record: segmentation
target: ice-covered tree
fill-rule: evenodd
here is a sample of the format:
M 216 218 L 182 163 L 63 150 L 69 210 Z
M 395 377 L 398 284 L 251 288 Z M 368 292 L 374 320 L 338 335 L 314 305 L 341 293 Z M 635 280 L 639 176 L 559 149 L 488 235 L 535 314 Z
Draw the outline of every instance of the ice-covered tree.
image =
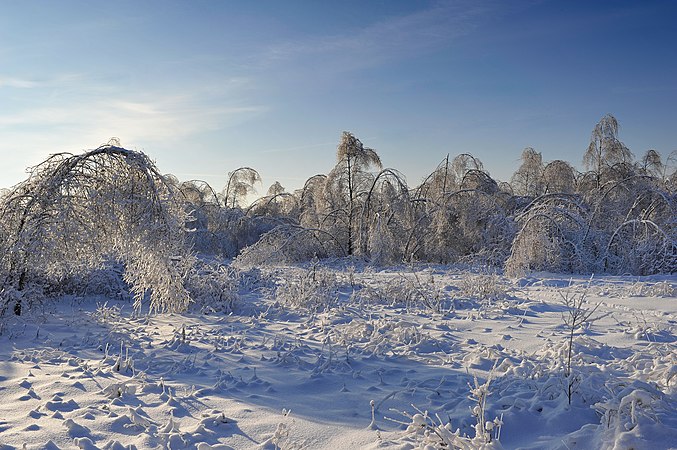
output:
M 595 180 L 595 185 L 598 189 L 606 180 L 604 175 L 613 169 L 617 165 L 631 164 L 633 157 L 631 152 L 618 138 L 619 125 L 617 120 L 612 114 L 606 114 L 596 125 L 592 133 L 590 143 L 584 155 L 583 161 L 585 168 L 593 173 Z
M 653 149 L 649 149 L 642 157 L 640 163 L 642 171 L 646 174 L 658 179 L 662 181 L 665 179 L 665 167 L 663 163 L 662 158 L 659 152 Z
M 286 191 L 279 181 L 275 181 L 268 189 L 266 194 L 268 197 L 272 197 L 285 193 Z
M 514 194 L 529 197 L 538 197 L 543 193 L 544 189 L 543 169 L 542 154 L 530 147 L 528 147 L 523 150 L 521 158 L 522 163 L 512 177 L 510 182 Z
M 589 258 L 583 245 L 587 218 L 587 209 L 576 196 L 563 194 L 547 194 L 536 199 L 523 210 L 516 218 L 519 229 L 512 243 L 511 251 L 505 265 L 506 273 L 513 276 L 535 271 L 549 271 L 570 272 L 589 271 L 593 262 Z
M 261 235 L 272 228 L 252 219 L 241 206 L 250 196 L 256 193 L 255 185 L 260 182 L 260 176 L 254 169 L 247 167 L 241 167 L 229 173 L 227 184 L 219 195 L 208 183 L 198 180 L 185 181 L 179 184 L 186 210 L 189 214 L 189 221 L 187 225 L 189 242 L 198 253 L 216 256 L 234 257 L 243 248 L 256 242 Z
M 184 244 L 185 211 L 174 187 L 159 171 L 145 154 L 110 145 L 106 145 L 79 155 L 64 153 L 54 155 L 32 169 L 29 178 L 16 186 L 2 198 L 0 210 L 0 309 L 5 310 L 11 306 L 19 313 L 30 289 L 57 288 L 67 278 L 85 274 L 112 262 L 122 263 L 125 268 L 124 277 L 136 299 L 135 306 L 140 309 L 142 300 L 149 299 L 151 311 L 172 311 L 186 309 L 190 298 L 182 284 L 182 278 L 192 263 L 192 256 Z
M 359 218 L 359 241 L 361 254 L 369 256 L 374 264 L 383 264 L 401 261 L 408 256 L 403 252 L 405 239 L 414 221 L 413 209 L 408 187 L 404 175 L 393 169 L 385 169 L 376 175 L 371 187 L 364 197 L 361 214 Z
M 292 223 L 298 226 L 299 204 L 299 199 L 294 195 L 285 191 L 285 189 L 277 180 L 267 189 L 267 195 L 256 200 L 246 211 L 248 216 L 254 219 L 260 219 L 264 218 L 277 224 L 284 223 Z
M 460 154 L 450 161 L 450 155 L 448 154 L 438 165 L 433 172 L 430 173 L 416 189 L 414 197 L 418 199 L 424 199 L 435 202 L 439 202 L 448 194 L 454 192 L 459 189 L 459 186 L 464 176 L 468 170 L 482 170 L 482 163 L 470 154 Z
M 512 227 L 506 213 L 506 200 L 511 196 L 500 189 L 497 183 L 482 168 L 482 163 L 470 154 L 463 154 L 454 158 L 450 164 L 447 156 L 416 190 L 412 200 L 415 218 L 404 247 L 407 258 L 447 263 L 480 255 L 487 262 L 505 259 L 512 236 Z
M 221 198 L 209 184 L 200 180 L 190 180 L 178 184 L 178 188 L 181 193 L 181 199 L 184 203 L 184 208 L 188 215 L 188 221 L 186 225 L 188 241 L 196 252 L 204 254 L 223 256 L 234 256 L 240 248 L 239 242 L 243 240 L 237 236 L 240 230 L 247 227 L 247 222 L 243 219 L 244 213 L 238 209 L 224 207 L 221 203 Z
M 249 167 L 241 167 L 228 174 L 228 180 L 223 192 L 224 204 L 226 207 L 235 208 L 243 205 L 240 204 L 249 196 L 256 193 L 255 185 L 261 182 L 261 178 L 259 174 L 256 170 Z
M 558 193 L 562 193 L 569 194 L 573 193 L 576 187 L 576 178 L 575 171 L 569 163 L 561 160 L 556 160 L 547 164 L 543 169 L 543 178 L 545 193 L 551 194 Z
M 325 197 L 329 207 L 327 216 L 335 227 L 336 232 L 345 235 L 346 248 L 349 255 L 355 253 L 358 228 L 358 218 L 361 208 L 361 202 L 360 198 L 371 186 L 374 177 L 369 171 L 373 168 L 381 169 L 382 165 L 380 158 L 374 150 L 363 145 L 361 141 L 349 132 L 343 132 L 341 139 L 337 147 L 337 163 L 327 177 L 325 189 Z
M 475 171 L 484 172 L 483 163 L 476 157 L 469 153 L 463 153 L 456 156 L 452 161 L 452 167 L 454 174 L 454 182 L 457 187 L 461 184 L 466 175 L 470 172 Z
M 620 181 L 607 184 L 593 204 L 592 212 L 588 227 L 590 236 L 602 236 L 598 251 L 604 270 L 613 273 L 630 273 L 642 275 L 677 271 L 677 229 L 674 218 L 677 217 L 677 199 L 665 190 L 664 184 L 660 179 L 645 175 L 636 175 Z
M 323 218 L 325 207 L 325 191 L 327 176 L 323 174 L 319 174 L 311 177 L 307 180 L 297 196 L 300 204 L 300 213 L 299 220 L 301 225 L 308 228 L 321 228 L 323 223 Z

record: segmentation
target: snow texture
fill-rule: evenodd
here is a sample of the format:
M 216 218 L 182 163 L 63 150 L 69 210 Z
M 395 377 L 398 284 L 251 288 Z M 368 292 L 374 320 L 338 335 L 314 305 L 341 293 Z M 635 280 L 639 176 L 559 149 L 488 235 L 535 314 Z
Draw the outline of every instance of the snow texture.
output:
M 300 266 L 266 268 L 240 284 L 237 300 L 227 311 L 196 305 L 185 314 L 135 312 L 131 299 L 67 296 L 35 306 L 23 315 L 0 318 L 0 449 L 324 449 L 433 449 L 437 448 L 530 449 L 677 449 L 677 305 L 675 276 L 583 278 L 543 273 L 513 280 L 497 275 L 458 271 L 446 266 L 402 266 L 378 271 L 368 268 L 316 263 Z M 571 370 L 566 376 L 569 340 L 563 296 L 581 296 L 595 314 L 573 331 Z

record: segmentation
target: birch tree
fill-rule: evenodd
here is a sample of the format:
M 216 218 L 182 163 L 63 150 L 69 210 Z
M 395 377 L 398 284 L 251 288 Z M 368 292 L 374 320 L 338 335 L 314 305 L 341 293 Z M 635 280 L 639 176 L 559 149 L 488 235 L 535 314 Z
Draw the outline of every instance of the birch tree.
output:
M 596 188 L 600 188 L 604 181 L 604 173 L 618 164 L 627 164 L 632 162 L 633 154 L 618 138 L 619 125 L 617 120 L 612 114 L 606 114 L 596 125 L 593 130 L 590 143 L 584 155 L 583 163 L 587 170 L 591 171 L 594 175 Z
M 68 277 L 85 274 L 112 262 L 122 263 L 125 268 L 124 278 L 128 282 L 135 297 L 135 308 L 140 309 L 142 301 L 149 299 L 151 311 L 176 311 L 186 309 L 190 300 L 181 279 L 192 263 L 192 256 L 184 244 L 185 212 L 172 184 L 165 179 L 146 155 L 112 145 L 106 145 L 80 155 L 65 153 L 55 154 L 31 170 L 29 178 L 2 197 L 0 208 L 0 312 L 13 308 L 16 313 L 20 313 L 31 287 L 40 290 L 50 286 L 57 286 Z
M 345 232 L 346 248 L 349 255 L 353 255 L 356 249 L 355 243 L 358 231 L 358 221 L 361 203 L 360 196 L 365 194 L 373 182 L 373 176 L 368 171 L 373 168 L 382 169 L 381 159 L 375 150 L 364 146 L 361 141 L 349 132 L 343 132 L 341 139 L 337 147 L 337 164 L 328 176 L 325 191 L 331 210 L 329 215 L 333 218 L 333 223 Z

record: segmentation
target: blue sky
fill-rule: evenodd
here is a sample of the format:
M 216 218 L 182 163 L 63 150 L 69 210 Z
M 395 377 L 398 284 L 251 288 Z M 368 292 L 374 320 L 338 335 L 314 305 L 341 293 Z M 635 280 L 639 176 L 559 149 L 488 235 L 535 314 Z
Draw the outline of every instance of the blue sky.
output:
M 605 113 L 615 114 L 621 125 L 620 137 L 637 156 L 652 147 L 666 156 L 677 147 L 677 5 L 676 1 L 443 1 L 206 1 L 3 1 L 0 24 L 0 186 L 9 187 L 25 178 L 25 168 L 59 151 L 81 152 L 118 137 L 125 147 L 147 152 L 162 170 L 184 179 L 202 179 L 221 190 L 229 170 L 251 165 L 263 175 L 262 194 L 276 179 L 289 189 L 299 188 L 309 176 L 330 171 L 335 161 L 335 149 L 342 131 L 350 131 L 379 153 L 384 165 L 401 170 L 413 187 L 447 155 L 469 152 L 480 158 L 495 179 L 507 180 L 517 167 L 522 149 L 528 145 L 543 153 L 544 160 L 565 159 L 579 166 L 594 125 Z

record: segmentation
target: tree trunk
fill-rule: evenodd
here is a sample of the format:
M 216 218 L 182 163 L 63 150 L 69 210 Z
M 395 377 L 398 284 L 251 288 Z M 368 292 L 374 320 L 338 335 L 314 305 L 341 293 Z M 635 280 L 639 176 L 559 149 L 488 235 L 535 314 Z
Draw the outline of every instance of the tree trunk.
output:
M 348 255 L 353 255 L 353 200 L 353 185 L 352 174 L 351 159 L 349 155 L 347 157 L 348 179 L 349 200 L 348 221 L 348 245 L 347 247 Z

